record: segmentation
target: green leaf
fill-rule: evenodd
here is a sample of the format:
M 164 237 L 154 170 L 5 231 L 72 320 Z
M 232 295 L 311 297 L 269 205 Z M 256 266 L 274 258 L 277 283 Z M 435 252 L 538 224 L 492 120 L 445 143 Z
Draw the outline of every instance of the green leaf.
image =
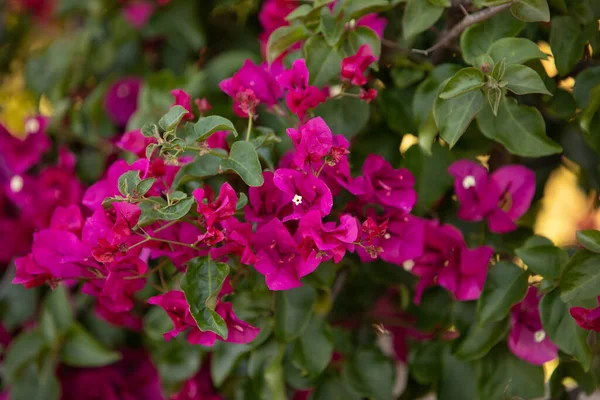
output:
M 319 29 L 323 34 L 323 38 L 324 37 L 327 44 L 332 47 L 336 45 L 339 41 L 344 31 L 344 24 L 337 20 L 337 16 L 331 12 L 328 7 L 324 7 L 321 9 L 321 13 Z
M 437 386 L 437 400 L 475 399 L 475 393 L 476 385 L 475 372 L 471 364 L 463 361 L 452 355 L 447 347 L 442 357 L 442 371 L 441 378 Z
M 246 205 L 248 201 L 248 199 L 245 193 L 244 192 L 240 192 L 239 195 L 238 200 L 236 204 L 236 210 L 242 210 Z
M 431 341 L 426 343 L 422 343 L 416 342 L 410 346 L 410 350 L 408 364 L 410 368 L 409 372 L 414 379 L 421 384 L 427 384 L 435 382 L 438 380 L 441 373 L 441 368 L 442 352 L 444 349 L 444 344 L 438 341 Z
M 172 221 L 177 220 L 181 218 L 187 214 L 191 208 L 195 204 L 195 200 L 193 197 L 189 197 L 180 201 L 175 204 L 161 208 L 156 210 L 156 215 L 159 219 L 168 221 Z
M 49 293 L 46 297 L 44 303 L 44 310 L 48 312 L 52 319 L 57 330 L 58 334 L 62 335 L 73 325 L 74 321 L 73 307 L 69 299 L 67 290 L 62 284 Z
M 275 334 L 277 338 L 285 342 L 289 342 L 296 339 L 302 334 L 309 324 L 313 308 L 316 302 L 316 291 L 311 285 L 305 285 L 289 290 L 275 292 Z
M 393 398 L 392 393 L 395 377 L 394 367 L 392 361 L 383 355 L 379 349 L 360 349 L 348 361 L 342 371 L 342 381 L 349 387 L 363 396 L 376 400 L 390 400 Z
M 504 11 L 486 21 L 472 25 L 465 30 L 461 36 L 460 43 L 464 60 L 469 64 L 473 64 L 479 55 L 487 53 L 491 45 L 497 40 L 508 37 L 513 37 L 520 33 L 525 26 L 524 22 L 514 18 L 509 11 Z
M 402 24 L 404 28 L 404 38 L 407 39 L 412 38 L 430 28 L 442 15 L 444 11 L 444 7 L 434 6 L 431 2 L 424 0 L 408 0 L 408 2 L 404 12 Z
M 484 358 L 480 362 L 477 369 L 477 384 L 478 398 L 488 400 L 523 399 L 544 398 L 544 370 L 542 366 L 533 365 L 516 357 L 504 346 L 497 346 Z
M 332 333 L 328 323 L 321 317 L 313 315 L 312 319 L 304 332 L 295 343 L 292 353 L 292 358 L 295 365 L 308 375 L 309 379 L 317 378 L 325 369 L 331 360 L 333 349 Z
M 294 9 L 291 13 L 288 14 L 285 18 L 286 21 L 292 21 L 299 18 L 302 18 L 308 15 L 313 9 L 312 5 L 306 4 L 302 4 Z
M 364 128 L 369 121 L 370 111 L 369 104 L 356 98 L 346 96 L 338 99 L 328 101 L 319 105 L 314 111 L 315 115 L 323 118 L 332 131 L 340 134 L 344 134 L 347 138 L 351 138 Z
M 580 120 L 580 126 L 581 128 L 587 136 L 594 136 L 592 128 L 592 122 L 597 115 L 600 108 L 600 85 L 598 85 L 591 90 L 591 100 L 589 106 L 582 112 Z
M 562 270 L 569 261 L 569 257 L 565 250 L 552 246 L 539 246 L 537 247 L 528 247 L 516 249 L 516 255 L 521 258 L 528 268 L 528 270 L 534 274 L 542 275 L 546 279 L 554 280 L 559 278 Z
M 494 65 L 491 76 L 497 81 L 501 81 L 504 76 L 506 72 L 506 60 L 503 58 Z
M 151 123 L 147 123 L 142 126 L 141 131 L 142 135 L 146 137 L 154 137 L 157 135 L 159 135 L 159 131 L 157 125 Z
M 111 364 L 121 359 L 121 355 L 117 352 L 112 351 L 105 348 L 79 324 L 76 324 L 71 327 L 66 336 L 60 353 L 61 361 L 67 365 L 75 367 L 99 367 Z
M 418 136 L 419 140 L 419 145 L 428 156 L 432 155 L 432 147 L 434 140 L 438 133 L 438 131 L 433 112 L 431 112 L 428 117 L 421 125 L 419 128 Z
M 361 399 L 360 395 L 355 393 L 350 390 L 338 376 L 327 376 L 326 378 L 318 383 L 314 392 L 310 400 L 359 400 Z
M 561 297 L 564 302 L 577 302 L 596 297 L 600 294 L 600 268 L 597 267 L 600 265 L 600 255 L 583 250 L 575 254 L 565 268 L 560 284 L 562 291 Z
M 550 389 L 550 394 L 552 398 L 563 398 L 567 394 L 567 390 L 563 384 L 564 379 L 568 377 L 577 382 L 577 386 L 587 394 L 591 396 L 598 386 L 597 380 L 593 373 L 593 369 L 587 372 L 584 370 L 579 362 L 573 361 L 561 360 L 561 362 L 551 375 L 549 383 Z
M 201 118 L 195 123 L 193 133 L 186 139 L 194 141 L 202 141 L 206 140 L 215 133 L 221 131 L 229 131 L 233 132 L 234 136 L 237 137 L 238 133 L 231 121 L 222 117 L 214 115 Z
M 436 67 L 423 82 L 419 84 L 415 92 L 412 105 L 412 111 L 414 115 L 416 125 L 419 126 L 425 121 L 426 121 L 433 107 L 434 103 L 437 98 L 440 85 L 447 79 L 451 77 L 460 70 L 460 66 L 452 64 L 443 64 Z
M 434 108 L 434 117 L 442 138 L 448 143 L 452 148 L 469 126 L 471 122 L 482 109 L 485 104 L 483 94 L 479 91 L 473 91 L 458 97 L 446 100 L 439 98 L 435 101 Z M 440 93 L 444 91 L 448 81 L 445 81 L 440 87 Z
M 466 360 L 473 360 L 478 359 L 484 356 L 501 340 L 502 340 L 508 331 L 510 326 L 508 318 L 499 321 L 486 323 L 481 325 L 475 324 L 471 325 L 466 337 L 460 344 L 457 349 L 455 355 L 460 358 Z
M 497 116 L 500 103 L 502 99 L 502 92 L 500 88 L 496 87 L 492 87 L 487 91 L 486 96 L 487 99 L 494 116 Z
M 494 62 L 498 62 L 505 58 L 507 64 L 521 64 L 534 59 L 545 59 L 547 58 L 546 54 L 541 51 L 536 43 L 528 39 L 507 37 L 497 40 L 489 47 L 488 52 Z
M 211 377 L 213 382 L 216 387 L 220 387 L 225 381 L 230 374 L 239 358 L 244 354 L 251 350 L 251 346 L 246 344 L 237 344 L 218 341 L 214 346 L 210 365 L 211 369 Z
M 135 190 L 139 196 L 144 196 L 152 187 L 156 180 L 155 178 L 147 178 L 138 183 L 135 189 Z
M 508 314 L 513 305 L 517 304 L 525 297 L 528 287 L 528 275 L 524 270 L 509 262 L 501 261 L 495 265 L 489 270 L 482 293 L 477 303 L 477 317 L 479 325 L 504 319 Z
M 310 32 L 302 25 L 297 25 L 293 26 L 284 26 L 277 29 L 269 36 L 266 53 L 269 64 L 279 57 L 282 53 L 291 47 L 295 43 L 306 39 L 310 36 Z
M 135 170 L 131 170 L 133 171 L 128 171 L 123 174 L 119 177 L 118 184 L 118 189 L 120 193 L 124 196 L 132 195 L 138 185 L 141 181 L 139 175 L 139 171 Z
M 587 339 L 589 332 L 579 327 L 576 322 L 571 316 L 569 312 L 569 306 L 563 302 L 559 288 L 545 295 L 540 302 L 540 315 L 542 324 L 547 334 L 553 343 L 566 353 L 573 355 L 578 361 L 582 363 L 585 370 L 589 369 L 592 356 L 590 347 L 587 343 Z
M 248 373 L 253 381 L 255 388 L 260 395 L 255 398 L 265 399 L 282 400 L 287 398 L 285 394 L 285 381 L 283 375 L 283 358 L 285 354 L 285 345 L 277 341 L 273 338 L 253 351 L 248 362 Z
M 175 130 L 183 118 L 188 112 L 185 108 L 179 105 L 175 105 L 170 108 L 168 112 L 164 116 L 160 118 L 158 124 L 163 130 L 167 132 Z
M 232 170 L 236 172 L 248 186 L 257 187 L 261 186 L 264 182 L 261 165 L 255 148 L 252 143 L 245 141 L 236 141 L 231 147 L 229 158 L 221 160 L 221 167 L 226 170 Z
M 172 187 L 174 188 L 178 188 L 183 184 L 191 180 L 198 179 L 202 179 L 219 174 L 220 168 L 221 158 L 215 155 L 209 154 L 201 156 L 196 156 L 193 161 L 186 164 L 180 168 L 174 179 Z
M 580 24 L 574 17 L 566 16 L 552 18 L 550 37 L 550 44 L 555 61 L 556 67 L 560 76 L 564 76 L 568 74 L 579 61 L 582 57 L 584 53 L 584 48 L 586 41 L 583 36 L 583 32 Z
M 45 346 L 45 342 L 42 333 L 37 329 L 22 333 L 11 342 L 5 355 L 3 361 L 3 376 L 9 384 L 16 382 L 21 372 L 28 364 L 32 364 L 41 353 Z
M 577 237 L 578 241 L 584 248 L 595 253 L 600 253 L 600 231 L 593 229 L 587 229 L 589 230 L 577 231 Z
M 515 17 L 526 22 L 536 22 L 540 21 L 545 22 L 550 22 L 550 11 L 546 0 L 514 0 L 511 5 L 511 11 Z
M 517 64 L 507 65 L 503 80 L 507 82 L 507 89 L 518 95 L 537 93 L 551 95 L 538 73 L 532 69 L 526 66 Z
M 431 4 L 442 7 L 451 7 L 452 5 L 451 0 L 428 0 Z
M 321 87 L 325 86 L 329 81 L 340 76 L 342 56 L 338 50 L 328 46 L 324 38 L 319 35 L 315 35 L 307 40 L 303 47 L 304 56 L 306 60 L 307 68 L 309 72 L 309 83 L 314 86 Z
M 181 287 L 184 293 L 189 306 L 190 312 L 194 318 L 200 330 L 214 332 L 226 340 L 228 335 L 227 326 L 221 316 L 214 311 L 216 305 L 217 297 L 223 284 L 229 273 L 229 265 L 213 261 L 210 257 L 197 257 L 188 262 L 188 267 L 181 281 Z
M 371 28 L 364 26 L 360 26 L 349 32 L 348 39 L 345 44 L 345 48 L 348 56 L 354 55 L 362 45 L 367 44 L 376 58 L 379 58 L 381 51 L 381 41 L 378 35 Z M 376 68 L 376 64 L 373 64 L 372 68 Z
M 510 153 L 525 157 L 538 157 L 553 154 L 560 153 L 563 149 L 545 135 L 546 128 L 544 119 L 536 108 L 517 104 L 516 100 L 506 97 L 501 101 L 497 118 L 489 107 L 484 108 L 477 117 L 478 127 L 485 136 L 498 142 L 505 146 Z
M 372 13 L 380 12 L 388 9 L 390 5 L 389 1 L 385 0 L 346 0 L 344 4 L 344 14 L 346 20 L 357 19 L 365 15 Z
M 15 383 L 10 389 L 10 400 L 58 400 L 61 392 L 61 386 L 59 381 L 56 376 L 56 369 L 55 360 L 51 357 L 47 357 L 39 369 L 36 364 L 32 363 L 27 365 L 22 376 Z
M 449 99 L 480 88 L 485 84 L 485 75 L 478 69 L 471 67 L 462 69 L 455 74 L 445 85 L 439 96 L 442 99 Z

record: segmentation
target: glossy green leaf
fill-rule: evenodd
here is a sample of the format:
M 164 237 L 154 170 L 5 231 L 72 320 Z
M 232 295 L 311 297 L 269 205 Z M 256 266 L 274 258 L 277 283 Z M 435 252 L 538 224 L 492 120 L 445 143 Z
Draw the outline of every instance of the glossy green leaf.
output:
M 563 250 L 557 247 L 551 246 L 540 246 L 538 247 L 530 247 L 520 248 L 516 250 L 516 255 L 521 258 L 528 268 L 528 270 L 534 274 L 538 274 L 547 279 L 558 279 L 564 267 L 565 267 L 569 260 L 568 254 Z
M 517 64 L 507 65 L 503 80 L 507 83 L 506 88 L 516 94 L 521 95 L 535 93 L 551 95 L 538 73 L 526 66 Z
M 542 299 L 539 307 L 542 324 L 546 333 L 554 344 L 560 348 L 563 352 L 573 355 L 583 365 L 585 370 L 589 368 L 592 356 L 590 347 L 587 342 L 589 332 L 579 327 L 576 322 L 571 316 L 569 312 L 569 307 L 561 298 L 560 290 L 556 289 L 545 295 Z
M 131 170 L 133 171 L 128 171 L 123 174 L 119 177 L 118 184 L 118 189 L 120 193 L 124 196 L 133 195 L 136 188 L 141 181 L 139 175 L 139 171 L 135 170 Z
M 179 105 L 176 105 L 171 107 L 167 113 L 159 120 L 158 125 L 165 131 L 171 131 L 177 128 L 177 127 L 183 118 L 188 112 L 185 108 Z
M 188 267 L 181 281 L 181 287 L 189 304 L 190 312 L 194 318 L 200 330 L 213 332 L 226 339 L 228 335 L 227 326 L 221 316 L 214 311 L 216 304 L 217 297 L 225 280 L 229 273 L 229 267 L 227 264 L 216 262 L 208 257 L 197 257 L 188 262 Z
M 497 116 L 500 103 L 502 99 L 502 92 L 500 88 L 496 87 L 492 87 L 487 91 L 486 96 L 489 105 L 495 117 L 496 116 Z
M 394 368 L 392 361 L 381 353 L 379 349 L 360 349 L 347 362 L 342 372 L 342 379 L 345 384 L 364 397 L 370 398 L 376 400 L 390 400 L 393 398 L 392 393 L 395 375 Z
M 215 133 L 221 131 L 229 131 L 233 133 L 236 138 L 238 133 L 231 121 L 225 118 L 214 115 L 201 118 L 194 125 L 193 133 L 187 139 L 195 141 L 202 141 L 206 140 Z
M 259 394 L 257 398 L 260 398 L 277 400 L 286 398 L 285 389 L 285 383 L 283 373 L 283 359 L 285 352 L 285 345 L 272 339 L 253 351 L 248 362 L 248 373 L 252 379 L 256 390 Z
M 565 268 L 560 284 L 562 291 L 561 296 L 563 301 L 568 302 L 577 302 L 589 299 L 594 298 L 600 295 L 600 268 L 598 268 L 600 261 L 600 255 L 586 251 L 580 251 L 573 256 Z
M 554 56 L 555 64 L 559 74 L 563 76 L 567 75 L 579 61 L 583 56 L 585 41 L 582 29 L 578 21 L 574 17 L 566 16 L 559 16 L 552 18 L 550 37 L 550 45 Z
M 220 165 L 222 158 L 212 154 L 208 154 L 195 157 L 193 161 L 182 166 L 176 175 L 172 187 L 177 188 L 188 181 L 196 179 L 201 179 L 214 176 L 220 173 Z
M 32 364 L 42 351 L 46 345 L 42 333 L 36 329 L 22 333 L 12 340 L 3 360 L 3 377 L 9 384 L 16 381 L 23 369 L 26 369 L 28 364 Z
M 481 324 L 502 320 L 507 316 L 512 306 L 518 303 L 525 297 L 528 287 L 528 276 L 524 270 L 509 262 L 503 261 L 493 266 L 489 271 L 483 290 L 477 304 L 478 323 Z
M 310 400 L 360 400 L 361 396 L 353 391 L 337 376 L 329 376 L 317 384 L 316 388 Z
M 492 70 L 492 72 L 491 76 L 497 81 L 501 81 L 504 76 L 506 72 L 506 59 L 502 58 L 500 61 L 496 62 Z
M 337 49 L 328 46 L 324 38 L 318 35 L 315 35 L 307 40 L 303 47 L 304 56 L 306 61 L 307 68 L 309 72 L 309 80 L 310 84 L 319 87 L 326 85 L 329 81 L 340 76 L 341 64 L 343 57 Z
M 488 53 L 495 63 L 505 58 L 507 64 L 521 64 L 534 59 L 545 59 L 547 58 L 546 54 L 541 51 L 536 43 L 530 40 L 523 38 L 516 38 L 508 37 L 497 40 L 488 48 Z
M 319 29 L 323 34 L 324 39 L 329 46 L 335 46 L 341 38 L 344 31 L 344 24 L 340 21 L 338 21 L 337 17 L 331 11 L 328 7 L 324 7 L 321 9 L 321 13 Z
M 343 97 L 338 99 L 328 101 L 318 106 L 314 111 L 315 115 L 323 118 L 332 131 L 350 138 L 354 136 L 365 127 L 369 120 L 370 113 L 369 104 L 359 99 L 351 97 Z
M 105 348 L 79 324 L 74 324 L 68 332 L 63 343 L 60 354 L 61 361 L 67 365 L 75 367 L 99 367 L 111 364 L 121 359 L 121 355 L 117 352 Z
M 494 345 L 504 338 L 509 329 L 509 319 L 504 319 L 499 321 L 486 323 L 481 325 L 473 324 L 469 330 L 467 335 L 457 348 L 455 355 L 460 358 L 466 360 L 473 360 L 478 359 L 486 355 Z
M 169 221 L 177 220 L 181 218 L 187 214 L 191 208 L 195 204 L 195 200 L 193 197 L 189 197 L 180 201 L 175 204 L 161 208 L 156 211 L 158 219 Z
M 28 364 L 19 380 L 10 388 L 10 400 L 58 400 L 61 392 L 61 386 L 56 374 L 56 366 L 53 357 L 47 357 L 39 368 L 35 363 Z
M 315 289 L 309 285 L 305 285 L 290 290 L 282 291 L 277 291 L 275 295 L 275 334 L 277 338 L 288 343 L 302 335 L 309 324 L 315 303 L 317 294 Z
M 550 11 L 546 0 L 514 0 L 511 5 L 511 11 L 515 17 L 526 22 L 550 22 Z
M 593 229 L 589 229 L 587 230 L 577 231 L 577 237 L 579 244 L 588 250 L 596 253 L 600 253 L 600 231 Z
M 141 131 L 142 135 L 146 137 L 153 137 L 159 135 L 159 131 L 157 125 L 149 123 L 147 123 L 142 126 Z
M 592 126 L 594 118 L 598 117 L 598 112 L 600 109 L 600 85 L 598 85 L 591 90 L 591 99 L 589 105 L 582 113 L 580 119 L 580 127 L 587 135 L 591 136 L 595 136 L 593 132 Z
M 314 315 L 311 320 L 306 329 L 295 343 L 292 353 L 293 363 L 311 378 L 316 378 L 323 372 L 331 360 L 333 349 L 333 344 L 331 330 L 327 322 L 322 318 Z
M 58 333 L 62 335 L 71 327 L 74 322 L 74 316 L 73 307 L 69 299 L 67 289 L 62 284 L 49 293 L 44 300 L 44 310 L 48 312 L 54 322 L 54 326 L 56 327 Z
M 503 38 L 516 36 L 524 27 L 524 22 L 514 18 L 509 11 L 504 11 L 486 21 L 472 25 L 465 30 L 461 36 L 460 44 L 465 61 L 470 64 L 474 63 L 477 56 L 487 53 L 491 45 L 496 41 Z
M 221 160 L 220 166 L 226 170 L 232 170 L 236 172 L 248 186 L 256 187 L 261 186 L 264 182 L 261 165 L 256 150 L 251 142 L 243 141 L 236 141 L 231 147 L 230 153 L 228 158 Z
M 390 5 L 389 1 L 385 0 L 346 0 L 344 4 L 344 9 L 345 19 L 349 20 L 352 19 L 357 19 L 365 15 L 372 13 L 380 12 L 386 10 Z
M 309 37 L 310 33 L 303 25 L 295 25 L 293 26 L 284 26 L 277 29 L 270 35 L 267 44 L 267 51 L 266 49 L 268 63 L 271 63 L 280 56 L 280 55 L 294 44 Z
M 439 97 L 442 99 L 449 99 L 474 90 L 480 89 L 485 83 L 485 75 L 478 69 L 470 67 L 462 69 L 459 71 L 449 80 L 441 91 Z
M 483 94 L 477 90 L 462 95 L 458 97 L 446 100 L 439 98 L 435 101 L 434 108 L 434 116 L 441 136 L 451 147 L 454 146 L 473 120 L 485 105 Z M 448 82 L 444 82 L 440 87 L 440 92 L 443 92 Z
M 156 182 L 156 178 L 148 178 L 143 180 L 136 186 L 135 190 L 139 196 L 143 196 L 151 189 L 153 184 Z
M 423 82 L 418 85 L 414 95 L 412 106 L 412 111 L 415 119 L 415 123 L 418 127 L 427 119 L 433 107 L 433 105 L 438 95 L 438 91 L 441 84 L 460 70 L 460 66 L 453 64 L 443 64 L 436 67 Z
M 408 0 L 408 2 L 404 12 L 402 23 L 404 30 L 404 39 L 412 38 L 430 28 L 442 15 L 444 11 L 444 7 L 437 6 L 426 0 Z
M 546 136 L 546 128 L 544 119 L 538 110 L 532 107 L 520 105 L 513 99 L 505 97 L 500 104 L 497 118 L 489 107 L 485 107 L 477 116 L 478 127 L 485 136 L 498 142 L 505 146 L 510 153 L 526 157 L 538 157 L 551 154 L 560 153 L 563 148 Z
M 216 387 L 220 387 L 230 374 L 239 358 L 250 350 L 252 346 L 245 344 L 237 344 L 233 343 L 217 342 L 215 345 L 211 360 L 211 377 L 213 382 Z

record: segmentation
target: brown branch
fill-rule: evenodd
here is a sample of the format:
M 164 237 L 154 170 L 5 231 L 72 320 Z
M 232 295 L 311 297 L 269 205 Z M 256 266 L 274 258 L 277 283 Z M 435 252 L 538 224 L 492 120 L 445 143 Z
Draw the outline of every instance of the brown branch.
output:
M 431 47 L 425 50 L 415 49 L 412 50 L 413 52 L 427 56 L 433 52 L 444 47 L 446 47 L 467 28 L 472 25 L 486 20 L 509 8 L 512 3 L 507 3 L 493 7 L 487 8 L 475 13 L 466 16 L 457 24 L 451 29 L 442 33 L 442 39 L 440 40 Z

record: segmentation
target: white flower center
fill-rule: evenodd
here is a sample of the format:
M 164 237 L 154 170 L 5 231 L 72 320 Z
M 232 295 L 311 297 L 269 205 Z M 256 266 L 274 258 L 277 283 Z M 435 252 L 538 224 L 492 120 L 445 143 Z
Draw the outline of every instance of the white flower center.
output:
M 385 233 L 384 236 L 385 239 L 390 239 L 391 237 L 392 236 L 388 233 Z
M 297 194 L 296 194 L 293 199 L 292 201 L 295 205 L 299 206 L 302 202 L 303 197 Z
M 18 175 L 16 175 L 11 179 L 10 184 L 10 188 L 13 193 L 17 193 L 21 191 L 22 190 L 24 185 L 24 181 L 22 177 Z
M 29 134 L 35 133 L 39 130 L 40 126 L 39 121 L 35 118 L 31 118 L 26 121 L 25 126 L 25 131 Z
M 409 272 L 412 270 L 415 264 L 413 260 L 406 260 L 402 265 L 403 269 Z
M 475 176 L 469 175 L 465 177 L 462 182 L 462 185 L 464 189 L 468 189 L 476 186 L 476 181 L 474 177 Z
M 540 343 L 541 342 L 546 338 L 546 334 L 544 330 L 539 330 L 534 333 L 534 339 L 536 343 Z

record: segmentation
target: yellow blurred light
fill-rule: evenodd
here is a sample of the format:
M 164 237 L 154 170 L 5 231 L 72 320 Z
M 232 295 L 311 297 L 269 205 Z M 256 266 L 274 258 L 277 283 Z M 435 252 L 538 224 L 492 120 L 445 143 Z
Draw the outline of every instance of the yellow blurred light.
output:
M 543 365 L 545 377 L 545 382 L 548 382 L 551 376 L 554 371 L 558 366 L 559 362 L 558 358 L 555 358 L 555 359 L 545 363 Z
M 538 44 L 539 49 L 548 56 L 548 60 L 540 60 L 548 76 L 551 78 L 557 75 L 558 71 L 557 71 L 551 49 L 548 43 L 543 41 L 539 41 Z
M 401 154 L 404 155 L 408 149 L 414 145 L 418 144 L 418 137 L 414 135 L 410 134 L 405 134 L 402 139 L 402 141 L 399 148 Z
M 573 88 L 575 84 L 575 80 L 573 77 L 569 77 L 565 79 L 560 81 L 558 85 L 558 87 L 564 90 L 571 92 L 573 91 Z
M 490 155 L 480 155 L 475 158 L 485 167 L 485 168 L 489 170 L 489 163 Z

